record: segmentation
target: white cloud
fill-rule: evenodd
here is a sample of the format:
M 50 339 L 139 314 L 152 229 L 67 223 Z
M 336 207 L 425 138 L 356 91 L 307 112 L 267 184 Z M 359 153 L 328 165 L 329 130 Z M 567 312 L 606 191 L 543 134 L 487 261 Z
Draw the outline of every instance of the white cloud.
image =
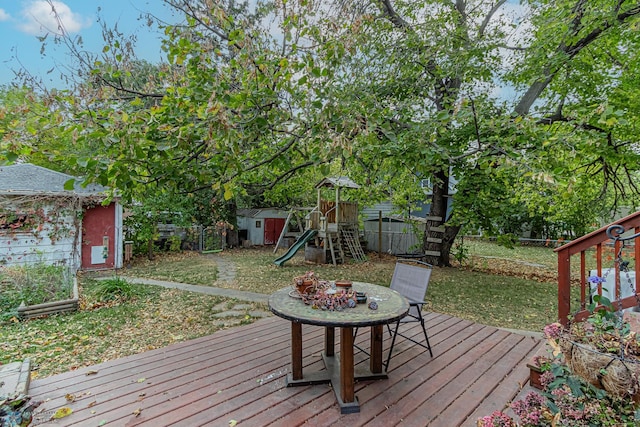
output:
M 0 8 L 0 22 L 2 21 L 6 21 L 10 19 L 10 15 L 4 10 Z
M 41 0 L 35 0 L 24 7 L 21 13 L 24 20 L 19 26 L 20 30 L 28 34 L 35 35 L 44 35 L 48 33 L 59 34 L 65 32 L 70 34 L 75 33 L 91 25 L 91 20 L 73 12 L 66 4 L 60 1 L 52 1 L 53 9 L 48 1 Z

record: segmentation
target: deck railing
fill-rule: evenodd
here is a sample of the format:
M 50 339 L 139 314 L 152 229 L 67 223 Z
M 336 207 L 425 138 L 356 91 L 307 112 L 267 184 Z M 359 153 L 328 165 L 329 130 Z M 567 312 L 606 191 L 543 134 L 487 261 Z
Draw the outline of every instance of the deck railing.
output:
M 638 281 L 640 277 L 640 262 L 634 262 L 640 259 L 640 237 L 636 236 L 632 239 L 626 241 L 609 237 L 607 231 L 611 225 L 619 225 L 613 237 L 618 236 L 623 228 L 625 232 L 640 233 L 640 211 L 639 211 L 572 241 L 556 249 L 558 257 L 558 318 L 561 323 L 566 325 L 572 317 L 576 320 L 583 320 L 589 313 L 587 307 L 591 302 L 592 293 L 591 284 L 588 280 L 591 271 L 595 271 L 598 276 L 609 275 L 609 280 L 615 284 L 615 290 L 609 290 L 613 296 L 612 301 L 615 307 L 624 309 L 637 306 L 639 301 L 640 287 Z M 634 295 L 622 297 L 621 286 L 626 280 L 621 281 L 621 270 L 618 258 L 623 246 L 632 248 L 631 254 L 626 253 L 626 261 L 633 261 L 630 266 L 631 271 L 635 271 L 635 281 L 632 285 Z M 579 283 L 579 301 L 576 307 L 571 306 L 572 293 L 571 291 L 572 283 Z M 603 285 L 599 283 L 594 291 L 602 296 L 603 290 Z M 571 262 L 577 259 L 579 263 L 579 269 L 574 268 L 572 273 Z M 627 274 L 622 277 L 632 277 Z M 610 274 L 615 275 L 612 280 Z M 608 262 L 607 266 L 602 262 Z

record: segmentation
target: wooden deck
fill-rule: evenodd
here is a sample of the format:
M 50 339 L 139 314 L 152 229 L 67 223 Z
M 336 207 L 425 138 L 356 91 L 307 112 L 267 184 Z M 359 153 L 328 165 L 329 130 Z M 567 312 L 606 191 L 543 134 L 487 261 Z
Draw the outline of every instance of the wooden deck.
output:
M 333 392 L 328 385 L 285 388 L 285 378 L 290 369 L 290 323 L 274 316 L 255 323 L 218 332 L 212 335 L 66 373 L 32 381 L 29 392 L 35 399 L 45 401 L 38 409 L 33 425 L 60 426 L 228 426 L 235 420 L 238 426 L 388 426 L 395 425 L 443 427 L 475 426 L 477 418 L 503 408 L 516 396 L 528 378 L 528 370 L 525 365 L 542 344 L 539 340 L 445 315 L 430 313 L 426 319 L 434 357 L 402 338 L 397 342 L 387 380 L 356 383 L 356 395 L 361 405 L 361 413 L 341 415 Z M 324 343 L 323 328 L 304 325 L 304 372 L 323 369 L 321 354 Z M 69 417 L 46 422 L 55 411 L 66 405 L 74 411 Z M 356 341 L 362 346 L 367 346 L 368 334 L 361 332 Z M 368 363 L 364 354 L 356 352 L 355 363 Z M 415 326 L 409 333 L 420 334 L 419 326 Z M 385 331 L 385 352 L 390 343 Z

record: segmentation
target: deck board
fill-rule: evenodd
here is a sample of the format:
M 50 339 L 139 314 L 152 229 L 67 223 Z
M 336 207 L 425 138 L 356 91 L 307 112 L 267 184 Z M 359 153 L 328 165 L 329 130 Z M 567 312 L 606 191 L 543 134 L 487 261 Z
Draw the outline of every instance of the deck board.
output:
M 527 378 L 526 363 L 541 345 L 539 340 L 442 314 L 429 313 L 426 317 L 433 358 L 423 349 L 402 338 L 398 338 L 387 380 L 356 382 L 355 389 L 361 408 L 361 413 L 342 415 L 329 384 L 287 388 L 284 383 L 291 364 L 290 323 L 282 319 L 272 317 L 196 339 L 47 378 L 32 380 L 29 392 L 36 400 L 44 401 L 36 415 L 38 425 L 73 426 L 99 425 L 119 426 L 228 426 L 231 420 L 246 426 L 386 426 L 401 423 L 411 426 L 475 426 L 477 418 L 505 407 L 521 389 Z M 305 373 L 324 369 L 321 354 L 324 344 L 324 328 L 303 325 L 303 369 Z M 64 406 L 72 407 L 73 415 L 56 421 L 45 421 L 55 410 Z M 364 349 L 368 346 L 368 331 L 361 331 L 355 341 Z M 405 331 L 417 338 L 422 334 L 419 325 L 405 325 Z M 355 364 L 368 364 L 367 356 L 356 349 Z M 385 330 L 384 352 L 391 341 Z M 75 401 L 69 401 L 65 396 L 75 396 Z

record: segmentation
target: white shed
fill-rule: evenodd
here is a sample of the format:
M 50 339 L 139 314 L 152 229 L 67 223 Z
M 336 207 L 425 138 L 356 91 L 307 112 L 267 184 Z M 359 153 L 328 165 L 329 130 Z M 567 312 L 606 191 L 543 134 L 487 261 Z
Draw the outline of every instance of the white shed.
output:
M 30 164 L 17 164 L 0 167 L 0 264 L 7 265 L 44 263 L 49 264 L 66 264 L 75 270 L 79 268 L 90 269 L 118 268 L 122 266 L 122 209 L 117 200 L 103 206 L 106 188 L 96 185 L 80 186 L 76 179 L 72 176 Z M 74 183 L 72 191 L 66 188 L 69 182 Z
M 276 244 L 285 224 L 289 211 L 277 208 L 258 208 L 254 209 L 239 209 L 237 212 L 237 219 L 240 244 L 245 246 L 258 245 L 272 245 Z

